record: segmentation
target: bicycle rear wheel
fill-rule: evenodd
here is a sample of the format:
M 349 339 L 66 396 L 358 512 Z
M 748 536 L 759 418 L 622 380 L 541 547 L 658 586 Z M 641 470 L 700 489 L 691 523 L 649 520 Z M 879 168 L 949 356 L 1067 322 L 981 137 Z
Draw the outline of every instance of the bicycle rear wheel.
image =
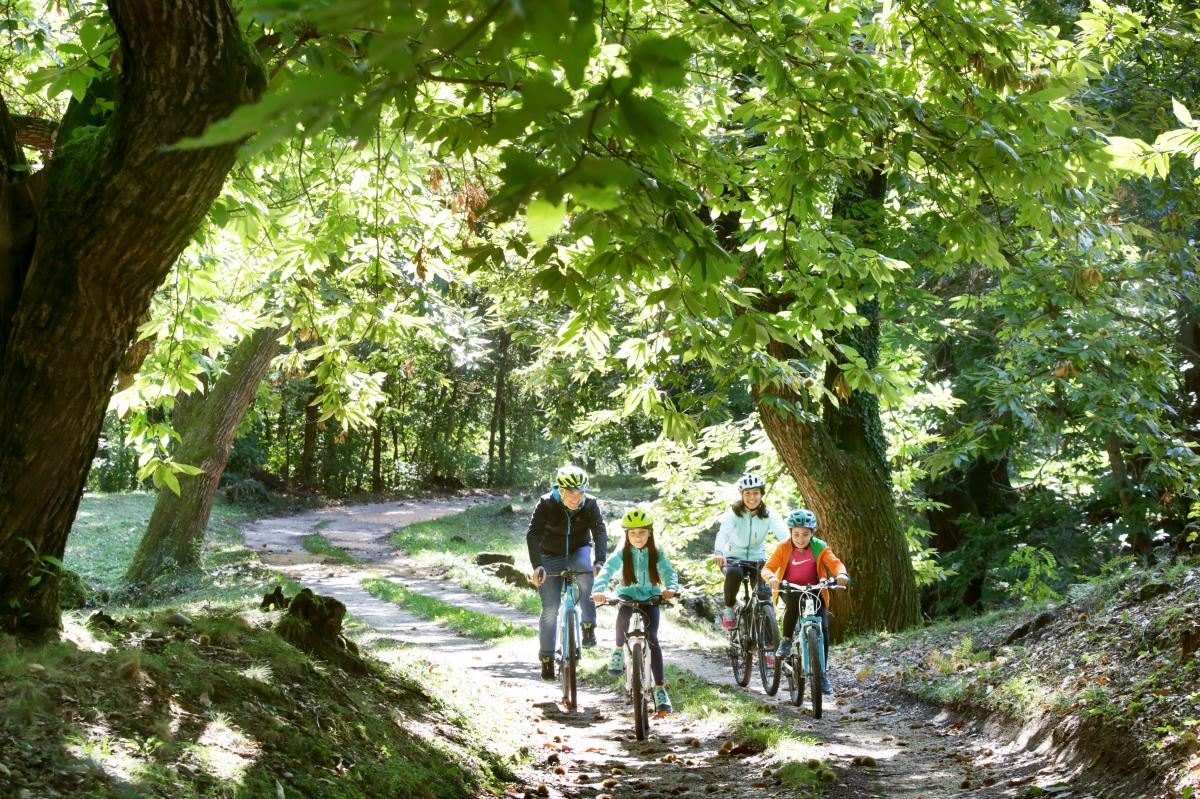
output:
M 772 618 L 765 613 L 760 613 L 757 633 L 759 670 L 763 689 L 768 696 L 774 696 L 777 692 L 780 684 L 781 674 L 780 658 L 775 658 L 775 663 L 773 667 L 768 665 L 766 656 L 774 650 L 772 643 Z
M 735 681 L 738 686 L 745 687 L 749 683 L 751 674 L 752 654 L 750 649 L 751 631 L 747 615 L 744 609 L 737 616 L 737 626 L 730 632 L 730 654 Z
M 805 683 L 802 668 L 801 659 L 798 653 L 792 653 L 786 660 L 787 666 L 786 670 L 788 686 L 789 698 L 792 704 L 798 707 L 802 705 L 803 700 Z
M 807 651 L 806 655 L 808 662 L 808 672 L 807 676 L 810 686 L 813 715 L 814 719 L 820 719 L 822 715 L 822 698 L 820 648 L 819 632 L 814 625 L 807 628 L 805 644 Z
M 648 732 L 649 726 L 645 693 L 643 660 L 644 652 L 641 642 L 635 642 L 632 647 L 631 656 L 631 682 L 630 691 L 633 698 L 635 727 L 635 733 L 637 740 L 645 740 Z
M 569 622 L 566 626 L 566 636 L 564 642 L 564 655 L 562 665 L 563 695 L 563 701 L 569 711 L 577 710 L 577 666 L 578 662 L 576 633 L 575 624 Z

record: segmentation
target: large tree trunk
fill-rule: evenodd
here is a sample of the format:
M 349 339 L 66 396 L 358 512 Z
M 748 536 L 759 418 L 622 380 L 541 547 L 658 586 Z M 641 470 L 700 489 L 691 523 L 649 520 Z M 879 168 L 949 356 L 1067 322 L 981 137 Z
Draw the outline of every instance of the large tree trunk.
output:
M 780 407 L 779 401 L 797 399 L 762 390 L 757 404 L 764 429 L 799 487 L 806 502 L 819 518 L 819 533 L 846 564 L 855 584 L 832 600 L 831 635 L 837 641 L 847 634 L 880 629 L 898 630 L 920 621 L 919 603 L 909 550 L 892 495 L 876 396 L 856 392 L 840 408 L 826 407 L 822 420 L 810 422 Z
M 177 461 L 199 467 L 202 473 L 194 476 L 180 475 L 180 495 L 168 489 L 161 490 L 145 534 L 125 577 L 130 583 L 146 584 L 168 571 L 193 569 L 199 567 L 204 536 L 221 476 L 227 464 L 235 433 L 256 394 L 258 386 L 277 350 L 281 328 L 263 328 L 240 342 L 233 352 L 223 374 L 206 395 L 191 398 L 179 407 L 185 411 L 176 421 L 181 443 L 174 455 Z
M 847 634 L 884 628 L 896 631 L 920 621 L 920 609 L 909 548 L 893 498 L 877 396 L 847 388 L 836 363 L 826 365 L 825 385 L 843 399 L 837 406 L 826 399 L 819 414 L 793 412 L 809 400 L 777 385 L 756 386 L 757 407 L 765 430 L 819 521 L 819 533 L 847 565 L 855 586 L 832 601 L 831 636 L 836 640 Z M 833 206 L 833 219 L 866 246 L 873 246 L 882 223 L 886 181 L 881 171 L 875 171 L 844 187 Z M 877 300 L 860 302 L 859 313 L 869 320 L 867 326 L 840 334 L 836 341 L 852 345 L 873 369 L 877 363 L 880 337 Z M 770 349 L 780 359 L 799 354 L 777 343 Z
M 6 235 L 15 230 L 25 237 L 0 260 L 0 286 L 8 287 L 0 307 L 0 489 L 0 628 L 34 633 L 59 626 L 56 575 L 34 582 L 45 556 L 61 557 L 74 519 L 119 364 L 139 318 L 218 193 L 235 158 L 237 144 L 194 150 L 169 149 L 179 139 L 201 134 L 209 123 L 256 99 L 265 85 L 263 69 L 225 0 L 182 0 L 169 4 L 130 0 L 110 0 L 109 7 L 121 44 L 118 84 L 110 120 L 94 130 L 62 131 L 55 154 L 41 176 L 40 206 L 26 206 L 0 221 Z M 13 164 L 11 138 L 0 147 L 6 173 Z M 12 125 L 0 124 L 0 137 L 10 138 Z

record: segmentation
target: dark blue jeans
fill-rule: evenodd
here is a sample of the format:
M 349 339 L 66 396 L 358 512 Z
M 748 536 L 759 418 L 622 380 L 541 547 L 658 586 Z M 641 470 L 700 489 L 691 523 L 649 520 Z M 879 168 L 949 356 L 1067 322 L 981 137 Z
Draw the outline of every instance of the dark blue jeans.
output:
M 542 608 L 539 620 L 539 656 L 543 658 L 555 656 L 557 633 L 557 619 L 562 593 L 564 579 L 557 574 L 569 569 L 587 573 L 576 574 L 576 582 L 579 592 L 578 604 L 582 611 L 582 623 L 595 625 L 596 619 L 596 607 L 590 597 L 594 581 L 592 547 L 588 545 L 570 552 L 570 558 L 560 555 L 542 554 L 542 565 L 547 575 L 539 590 Z

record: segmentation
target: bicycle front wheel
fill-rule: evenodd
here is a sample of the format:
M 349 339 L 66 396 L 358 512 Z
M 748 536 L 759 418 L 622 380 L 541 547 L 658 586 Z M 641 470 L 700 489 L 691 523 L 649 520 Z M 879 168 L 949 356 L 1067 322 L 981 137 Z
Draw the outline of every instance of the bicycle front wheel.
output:
M 567 623 L 566 628 L 566 637 L 564 641 L 564 655 L 562 665 L 563 701 L 569 711 L 577 710 L 577 666 L 578 662 L 576 630 L 576 624 Z
M 743 612 L 738 615 L 737 626 L 730 633 L 730 644 L 729 649 L 735 681 L 737 685 L 744 687 L 749 684 L 751 673 L 752 653 L 750 648 L 751 634 L 750 625 L 744 612 Z
M 633 699 L 635 727 L 635 733 L 637 740 L 645 740 L 648 733 L 649 725 L 645 693 L 643 660 L 645 655 L 641 642 L 635 642 L 632 647 L 631 656 L 631 679 L 630 692 Z
M 820 719 L 822 715 L 822 697 L 820 647 L 819 633 L 815 626 L 809 626 L 806 632 L 805 644 L 808 663 L 808 671 L 807 678 L 810 684 L 810 689 L 813 715 L 814 719 Z
M 774 667 L 768 664 L 768 654 L 773 653 L 772 638 L 772 620 L 767 614 L 763 613 L 759 615 L 758 632 L 758 657 L 760 677 L 764 691 L 769 696 L 774 696 L 777 692 L 780 684 L 781 674 L 780 658 L 775 658 Z

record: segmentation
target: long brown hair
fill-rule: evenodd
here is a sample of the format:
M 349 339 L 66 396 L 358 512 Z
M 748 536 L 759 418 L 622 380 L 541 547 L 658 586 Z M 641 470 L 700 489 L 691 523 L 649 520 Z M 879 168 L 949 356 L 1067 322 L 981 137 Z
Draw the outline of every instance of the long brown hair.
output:
M 623 549 L 622 582 L 623 586 L 630 586 L 636 584 L 636 577 L 634 570 L 632 550 L 634 549 L 629 540 L 628 533 L 626 533 Z M 657 560 L 658 556 L 653 526 L 651 526 L 646 546 L 649 562 L 649 574 L 652 585 L 661 585 L 662 581 L 657 570 Z
M 739 499 L 730 506 L 733 511 L 740 519 L 746 512 L 746 508 L 743 500 Z M 753 514 L 758 517 L 764 519 L 768 518 L 769 514 L 765 501 L 761 500 Z

